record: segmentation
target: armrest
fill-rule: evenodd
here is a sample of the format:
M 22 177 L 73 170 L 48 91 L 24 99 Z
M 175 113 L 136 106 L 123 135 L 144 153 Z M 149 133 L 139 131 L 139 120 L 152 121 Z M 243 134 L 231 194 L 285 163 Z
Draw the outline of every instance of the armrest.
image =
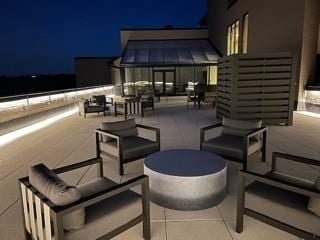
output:
M 156 132 L 156 142 L 159 143 L 160 143 L 160 129 L 158 128 L 153 127 L 149 126 L 142 125 L 140 124 L 136 124 L 137 127 L 140 128 L 146 129 L 152 131 Z
M 69 205 L 59 206 L 52 206 L 51 209 L 53 211 L 57 214 L 62 216 L 72 212 L 79 209 L 95 204 L 101 201 L 128 190 L 138 185 L 141 185 L 143 189 L 142 194 L 142 198 L 146 198 L 149 196 L 145 196 L 148 194 L 149 183 L 148 176 L 144 175 L 141 175 L 141 176 L 134 178 L 123 183 L 118 184 L 102 191 L 87 197 L 81 199 L 73 203 L 67 204 Z
M 87 166 L 89 166 L 95 164 L 102 164 L 102 159 L 100 158 L 93 158 L 88 160 L 76 163 L 66 166 L 51 170 L 57 174 L 59 174 L 74 170 Z
M 259 182 L 283 189 L 294 192 L 311 197 L 313 197 L 320 198 L 320 191 L 308 189 L 294 184 L 278 180 L 279 179 L 274 179 L 269 176 L 263 175 L 244 170 L 240 170 L 240 176 L 241 176 L 245 178 L 249 178 Z
M 205 140 L 205 133 L 206 131 L 214 129 L 219 127 L 222 126 L 222 123 L 218 123 L 218 124 L 211 125 L 200 129 L 200 143 L 204 142 Z
M 311 165 L 320 166 L 320 162 L 319 160 L 311 159 L 299 156 L 296 156 L 284 153 L 274 152 L 273 151 L 272 158 L 272 166 L 271 164 L 272 171 L 275 171 L 277 167 L 277 159 L 282 158 L 288 160 L 294 161 L 297 162 Z
M 109 137 L 112 138 L 113 138 L 117 140 L 121 139 L 121 136 L 107 131 L 105 130 L 99 129 L 97 129 L 94 131 L 98 134 L 104 135 Z
M 245 135 L 245 138 L 248 139 L 252 137 L 262 133 L 266 133 L 267 131 L 267 127 L 262 127 L 249 133 Z
M 160 132 L 160 129 L 158 128 L 153 127 L 139 124 L 137 124 L 135 125 L 139 128 L 141 128 L 153 131 L 158 132 Z

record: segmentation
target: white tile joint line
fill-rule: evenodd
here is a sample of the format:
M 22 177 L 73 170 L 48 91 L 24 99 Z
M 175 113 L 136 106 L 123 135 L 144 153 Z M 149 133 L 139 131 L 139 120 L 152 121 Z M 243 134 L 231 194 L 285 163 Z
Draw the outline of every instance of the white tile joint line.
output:
M 57 121 L 72 115 L 78 112 L 78 107 L 76 107 L 48 118 L 42 121 L 40 121 L 31 125 L 18 129 L 0 136 L 0 146 L 2 146 L 11 142 L 26 135 L 36 131 L 45 127 L 52 124 Z

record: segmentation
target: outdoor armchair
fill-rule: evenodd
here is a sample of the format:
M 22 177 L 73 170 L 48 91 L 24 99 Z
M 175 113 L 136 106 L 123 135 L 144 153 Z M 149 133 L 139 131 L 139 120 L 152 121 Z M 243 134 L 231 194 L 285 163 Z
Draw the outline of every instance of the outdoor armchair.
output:
M 110 239 L 137 224 L 143 221 L 143 235 L 144 239 L 150 239 L 150 217 L 149 194 L 149 184 L 148 177 L 144 175 L 135 178 L 123 183 L 118 184 L 103 176 L 103 163 L 101 158 L 96 158 L 51 170 L 42 164 L 31 167 L 29 176 L 19 179 L 23 217 L 23 223 L 26 239 L 56 240 L 71 239 L 81 240 L 84 239 Z M 97 165 L 97 178 L 87 183 L 74 187 L 66 185 L 58 175 L 64 173 L 84 167 L 89 167 L 95 164 Z M 130 190 L 134 186 L 141 186 L 142 194 L 140 195 Z M 69 199 L 73 197 L 73 202 Z
M 154 97 L 149 95 L 144 95 L 140 96 L 141 112 L 141 116 L 144 117 L 145 109 L 147 108 L 151 108 L 153 112 L 154 110 Z
M 129 119 L 124 121 L 112 122 L 107 122 L 101 123 L 101 128 L 96 130 L 96 144 L 97 156 L 105 155 L 109 157 L 118 161 L 119 167 L 119 174 L 122 175 L 124 174 L 124 164 L 133 161 L 138 160 L 145 157 L 154 152 L 160 151 L 160 129 L 152 127 L 136 124 L 134 119 Z M 155 133 L 155 141 L 139 136 L 138 130 L 139 128 L 151 131 Z
M 106 108 L 105 105 L 93 105 L 88 101 L 90 100 L 82 100 L 84 101 L 80 101 L 78 107 L 79 105 L 79 116 L 84 116 L 84 118 L 86 118 L 86 114 L 91 113 L 98 113 L 98 116 L 100 112 L 104 114 L 105 116 L 105 112 Z
M 216 102 L 217 95 L 215 91 L 206 91 L 204 94 L 204 101 L 203 99 L 204 104 L 208 104 L 214 106 Z
M 224 157 L 229 160 L 235 161 L 243 163 L 243 168 L 246 169 L 247 165 L 248 157 L 260 151 L 262 155 L 262 161 L 266 161 L 266 149 L 267 127 L 261 127 L 261 121 L 254 122 L 234 119 L 223 118 L 223 122 L 200 129 L 200 150 L 211 152 L 215 153 Z M 210 139 L 206 139 L 206 133 L 210 130 L 214 130 L 218 128 L 222 128 L 221 134 L 218 136 Z
M 243 214 L 259 219 L 259 220 L 288 232 L 306 240 L 320 240 L 320 177 L 316 180 L 317 184 L 309 180 L 291 175 L 277 169 L 277 164 L 281 159 L 288 160 L 291 162 L 302 163 L 313 167 L 315 169 L 320 167 L 320 161 L 281 153 L 273 153 L 273 157 L 271 171 L 264 175 L 258 174 L 244 170 L 240 171 L 240 175 L 238 193 L 237 216 L 236 231 L 240 234 L 243 230 Z M 312 211 L 310 200 L 314 201 L 312 207 L 317 208 L 318 212 Z M 251 184 L 244 186 L 249 180 Z

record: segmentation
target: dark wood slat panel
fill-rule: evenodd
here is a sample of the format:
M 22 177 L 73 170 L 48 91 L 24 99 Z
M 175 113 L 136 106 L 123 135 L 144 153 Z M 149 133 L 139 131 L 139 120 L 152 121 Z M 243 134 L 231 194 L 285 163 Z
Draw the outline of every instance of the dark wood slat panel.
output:
M 247 119 L 262 119 L 265 124 L 292 124 L 292 110 L 294 94 L 294 81 L 296 77 L 295 66 L 295 60 L 290 53 L 268 53 L 270 54 L 242 55 L 244 54 L 230 56 L 219 59 L 218 64 L 218 81 L 217 116 L 223 115 L 234 118 Z

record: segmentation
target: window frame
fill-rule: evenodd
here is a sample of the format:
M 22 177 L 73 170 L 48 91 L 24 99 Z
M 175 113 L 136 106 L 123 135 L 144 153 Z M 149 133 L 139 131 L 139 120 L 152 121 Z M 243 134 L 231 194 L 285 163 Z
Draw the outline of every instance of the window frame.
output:
M 241 36 L 241 52 L 242 54 L 246 54 L 248 53 L 248 49 L 249 43 L 248 45 L 249 33 L 249 12 L 247 12 L 243 15 L 242 19 L 242 23 Z M 247 23 L 246 28 L 246 32 L 245 31 L 245 23 Z M 245 34 L 243 33 L 246 33 L 246 37 L 246 41 L 244 41 L 245 39 Z M 245 52 L 244 50 L 245 48 Z
M 240 50 L 240 20 L 238 19 L 236 19 L 233 23 L 227 26 L 227 56 L 238 54 L 239 54 Z M 237 38 L 237 34 L 238 32 L 238 36 Z M 238 29 L 237 27 L 238 25 Z

